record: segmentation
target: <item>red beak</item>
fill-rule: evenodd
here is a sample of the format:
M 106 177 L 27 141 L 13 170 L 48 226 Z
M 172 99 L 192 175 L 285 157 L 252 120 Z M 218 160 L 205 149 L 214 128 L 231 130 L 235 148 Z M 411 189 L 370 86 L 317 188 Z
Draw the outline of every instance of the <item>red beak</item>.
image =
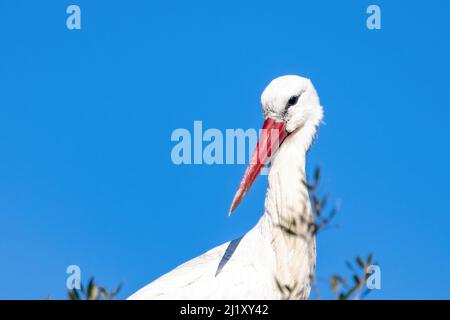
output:
M 228 216 L 230 216 L 240 203 L 256 179 L 256 178 L 265 164 L 269 161 L 272 156 L 278 149 L 287 136 L 288 134 L 286 131 L 284 122 L 276 122 L 275 120 L 268 118 L 264 122 L 260 138 L 241 182 L 233 200 Z

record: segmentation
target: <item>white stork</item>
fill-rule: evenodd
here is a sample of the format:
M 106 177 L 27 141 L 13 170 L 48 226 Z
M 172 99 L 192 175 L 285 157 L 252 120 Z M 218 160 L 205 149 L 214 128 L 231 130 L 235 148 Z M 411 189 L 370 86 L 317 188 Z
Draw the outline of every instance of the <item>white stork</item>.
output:
M 250 231 L 240 238 L 223 244 L 183 264 L 149 284 L 132 295 L 127 299 L 217 299 L 221 300 L 242 299 L 308 299 L 310 291 L 311 280 L 315 270 L 316 247 L 314 235 L 309 232 L 308 226 L 313 220 L 306 183 L 305 164 L 305 156 L 315 137 L 317 128 L 323 116 L 323 112 L 317 93 L 309 79 L 293 75 L 289 75 L 274 79 L 263 92 L 261 99 L 265 121 L 261 135 L 252 158 L 233 201 L 229 214 L 234 211 L 258 175 L 262 167 L 270 160 L 271 166 L 269 174 L 264 213 L 257 224 Z M 286 225 L 289 230 L 295 232 L 286 232 Z

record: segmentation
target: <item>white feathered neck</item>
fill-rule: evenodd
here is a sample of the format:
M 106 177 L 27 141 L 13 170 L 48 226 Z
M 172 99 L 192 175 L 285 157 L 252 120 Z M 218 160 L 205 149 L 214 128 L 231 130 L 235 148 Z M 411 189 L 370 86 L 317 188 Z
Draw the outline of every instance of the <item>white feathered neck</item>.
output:
M 306 180 L 305 165 L 307 152 L 315 136 L 316 128 L 314 124 L 299 129 L 291 134 L 284 142 L 273 159 L 268 179 L 268 186 L 265 203 L 265 211 L 259 225 L 261 231 L 265 237 L 270 239 L 275 255 L 275 263 L 274 270 L 276 281 L 283 285 L 287 285 L 292 288 L 303 288 L 303 292 L 295 291 L 293 298 L 308 298 L 310 288 L 310 281 L 315 269 L 315 238 L 308 230 L 308 226 L 313 220 L 307 187 L 305 184 Z M 286 228 L 298 235 L 294 235 L 288 233 Z

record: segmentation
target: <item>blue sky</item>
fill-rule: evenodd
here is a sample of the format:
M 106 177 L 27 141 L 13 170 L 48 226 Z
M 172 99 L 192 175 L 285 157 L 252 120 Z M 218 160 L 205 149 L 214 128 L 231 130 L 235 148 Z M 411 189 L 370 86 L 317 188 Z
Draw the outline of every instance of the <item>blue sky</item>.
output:
M 368 1 L 220 1 L 155 3 L 148 1 L 0 1 L 0 298 L 65 298 L 66 266 L 80 265 L 85 282 L 91 275 L 108 288 L 123 282 L 122 298 L 186 260 L 250 230 L 262 212 L 266 180 L 261 176 L 234 216 L 227 219 L 226 213 L 244 169 L 243 165 L 173 165 L 170 156 L 172 148 L 171 133 L 176 128 L 192 129 L 194 120 L 202 120 L 204 128 L 258 128 L 263 122 L 258 98 L 268 81 L 283 74 L 299 74 L 312 79 L 324 105 L 326 125 L 320 128 L 319 137 L 308 158 L 308 173 L 318 164 L 323 168 L 322 189 L 343 202 L 336 221 L 339 226 L 319 235 L 317 269 L 320 289 L 327 297 L 325 280 L 332 272 L 345 272 L 344 260 L 374 252 L 382 272 L 382 289 L 371 294 L 370 298 L 450 298 L 450 241 L 449 168 L 450 43 L 448 39 L 450 6 L 449 1 L 374 1 L 382 9 L 382 30 L 370 31 L 366 27 Z M 74 2 L 82 9 L 82 30 L 69 31 L 66 27 L 66 7 Z

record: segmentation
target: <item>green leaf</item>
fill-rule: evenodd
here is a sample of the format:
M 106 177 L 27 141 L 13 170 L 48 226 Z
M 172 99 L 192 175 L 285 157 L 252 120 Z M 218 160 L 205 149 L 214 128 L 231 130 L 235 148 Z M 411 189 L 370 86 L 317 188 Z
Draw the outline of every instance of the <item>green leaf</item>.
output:
M 88 284 L 87 292 L 86 294 L 86 298 L 90 300 L 94 297 L 95 293 L 95 287 L 94 278 L 91 278 Z
M 374 254 L 370 253 L 367 259 L 367 264 L 370 265 L 372 264 L 373 256 L 373 255 Z
M 79 295 L 78 290 L 74 289 L 70 290 L 69 289 L 68 294 L 69 300 L 81 300 Z
M 364 268 L 365 265 L 364 262 L 360 256 L 359 255 L 356 259 L 356 261 L 360 268 Z
M 329 196 L 327 194 L 323 196 L 320 202 L 320 207 L 323 208 L 327 205 Z
M 100 287 L 99 290 L 101 295 L 101 297 L 102 295 L 105 300 L 109 300 L 109 295 L 105 288 L 104 287 Z
M 110 299 L 114 299 L 121 290 L 122 289 L 122 285 L 124 284 L 120 283 L 115 290 L 113 290 L 110 296 Z
M 320 172 L 321 174 L 320 170 L 321 171 L 319 166 L 317 167 L 316 168 L 314 178 L 315 181 L 318 182 L 320 178 Z

